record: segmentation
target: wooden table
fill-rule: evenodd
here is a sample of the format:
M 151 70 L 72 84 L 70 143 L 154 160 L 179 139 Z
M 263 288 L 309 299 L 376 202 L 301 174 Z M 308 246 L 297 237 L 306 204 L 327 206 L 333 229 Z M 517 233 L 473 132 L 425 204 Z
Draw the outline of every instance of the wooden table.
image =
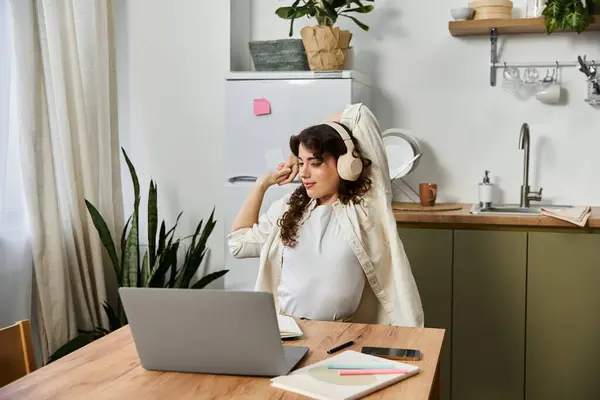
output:
M 101 399 L 165 399 L 169 398 L 186 399 L 304 399 L 305 397 L 271 387 L 269 378 L 147 371 L 142 369 L 128 325 L 87 346 L 0 389 L 0 399 L 82 399 L 86 400 Z M 421 367 L 421 373 L 370 395 L 368 399 L 439 399 L 439 359 L 444 333 L 443 329 L 424 329 L 317 321 L 297 321 L 305 334 L 301 340 L 285 341 L 289 345 L 307 346 L 311 349 L 299 367 L 314 363 L 328 357 L 326 350 L 349 340 L 357 340 L 356 344 L 348 348 L 360 351 L 362 346 L 376 346 L 420 349 L 424 358 L 415 364 Z

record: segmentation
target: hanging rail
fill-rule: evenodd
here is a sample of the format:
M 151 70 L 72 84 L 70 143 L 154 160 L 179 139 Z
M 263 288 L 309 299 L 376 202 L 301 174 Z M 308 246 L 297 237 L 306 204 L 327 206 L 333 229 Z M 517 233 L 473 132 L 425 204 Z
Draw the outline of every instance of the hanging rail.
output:
M 528 67 L 537 68 L 550 68 L 571 67 L 575 67 L 579 66 L 579 62 L 570 62 L 556 61 L 554 62 L 534 62 L 528 63 L 524 62 L 516 63 L 508 63 L 504 62 L 500 63 L 497 63 L 496 68 L 524 68 Z M 585 63 L 589 64 L 587 65 L 592 65 L 593 61 L 590 61 Z
M 498 68 L 524 68 L 528 67 L 539 68 L 546 68 L 577 67 L 580 65 L 577 61 L 563 61 L 541 62 L 520 62 L 516 63 L 500 62 L 497 55 L 497 41 L 498 35 L 496 27 L 491 29 L 490 36 L 490 86 L 496 86 L 497 81 L 496 72 Z M 594 60 L 584 62 L 588 65 L 591 65 L 595 64 Z

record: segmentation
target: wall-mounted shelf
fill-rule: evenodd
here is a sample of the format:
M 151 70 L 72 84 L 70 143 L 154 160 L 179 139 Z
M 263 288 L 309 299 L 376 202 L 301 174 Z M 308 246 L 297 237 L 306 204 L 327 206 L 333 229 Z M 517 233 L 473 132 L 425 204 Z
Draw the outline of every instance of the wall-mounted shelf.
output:
M 546 30 L 543 18 L 515 18 L 513 19 L 495 19 L 481 20 L 449 21 L 449 30 L 452 36 L 456 37 L 461 36 L 489 35 L 495 27 L 497 34 L 525 34 L 546 33 Z M 596 31 L 600 30 L 600 16 L 596 16 L 587 30 Z

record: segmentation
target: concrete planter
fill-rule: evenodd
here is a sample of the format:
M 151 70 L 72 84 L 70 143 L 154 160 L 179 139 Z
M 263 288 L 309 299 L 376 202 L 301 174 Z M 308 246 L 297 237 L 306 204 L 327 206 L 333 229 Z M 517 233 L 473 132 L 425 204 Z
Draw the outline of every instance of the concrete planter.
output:
M 300 71 L 309 70 L 309 66 L 304 46 L 301 39 L 280 39 L 282 40 L 258 41 L 253 41 L 249 42 L 249 47 L 256 71 Z

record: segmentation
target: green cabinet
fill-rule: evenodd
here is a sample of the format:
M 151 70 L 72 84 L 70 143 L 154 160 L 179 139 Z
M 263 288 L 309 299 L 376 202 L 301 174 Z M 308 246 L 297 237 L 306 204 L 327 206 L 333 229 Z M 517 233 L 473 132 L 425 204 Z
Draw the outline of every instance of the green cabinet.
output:
M 485 399 L 538 400 L 571 399 L 584 400 L 600 398 L 600 381 L 597 377 L 600 370 L 600 232 L 547 232 L 539 231 L 408 228 L 399 226 L 399 231 L 419 289 L 424 309 L 426 326 L 447 329 L 441 364 L 442 398 L 456 400 Z
M 440 377 L 442 384 L 442 399 L 450 400 L 451 358 L 451 337 L 452 269 L 453 231 L 442 229 L 417 229 L 399 228 L 399 235 L 402 241 L 417 284 L 423 305 L 426 327 L 446 329 L 440 369 Z
M 523 399 L 524 379 L 526 284 L 527 234 L 522 232 L 481 231 L 457 230 L 454 234 L 454 254 L 452 363 L 452 398 L 463 400 Z
M 529 236 L 529 246 L 527 304 L 526 400 L 574 399 L 587 400 L 600 398 L 600 315 L 600 234 L 531 232 Z

